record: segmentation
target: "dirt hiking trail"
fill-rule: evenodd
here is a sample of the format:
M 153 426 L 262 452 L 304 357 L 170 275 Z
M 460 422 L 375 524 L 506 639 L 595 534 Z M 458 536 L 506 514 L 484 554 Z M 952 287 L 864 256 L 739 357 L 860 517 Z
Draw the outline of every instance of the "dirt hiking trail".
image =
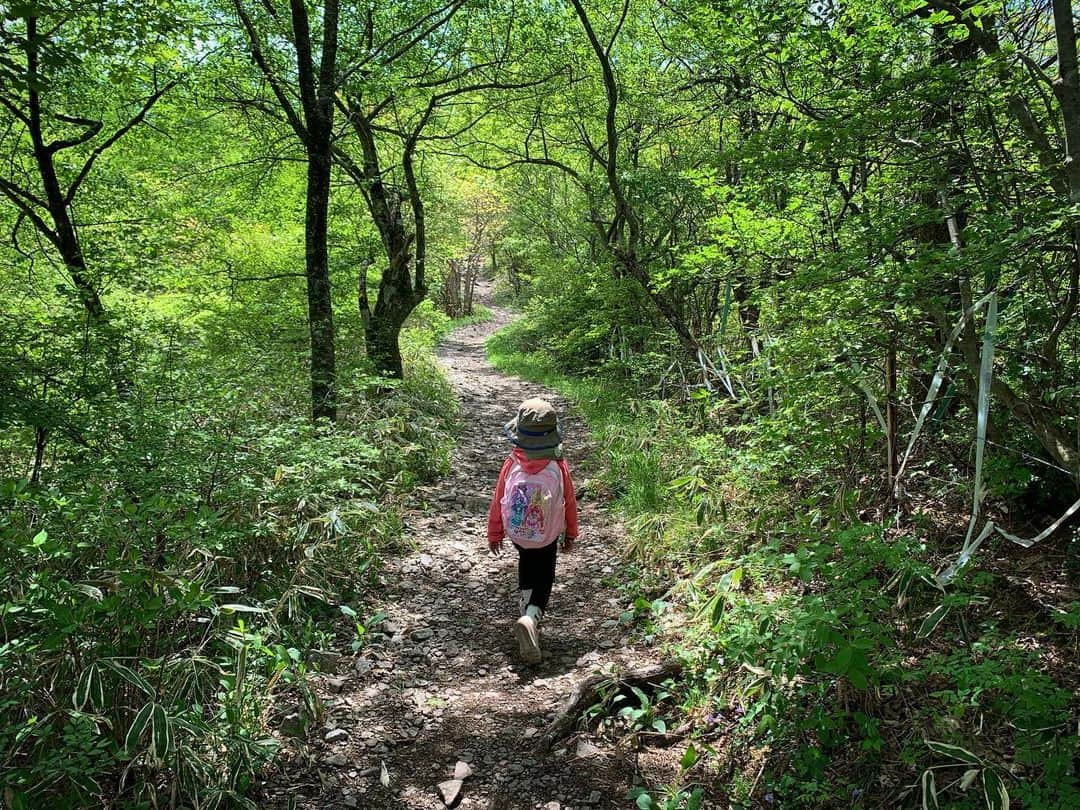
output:
M 542 626 L 543 663 L 531 667 L 520 662 L 511 627 L 518 615 L 515 551 L 511 547 L 496 559 L 486 546 L 486 511 L 502 463 L 511 449 L 500 429 L 528 396 L 546 397 L 560 409 L 569 467 L 579 488 L 588 479 L 591 447 L 583 420 L 556 393 L 499 372 L 485 359 L 484 339 L 511 320 L 510 312 L 495 307 L 490 321 L 458 329 L 440 346 L 439 359 L 461 403 L 461 430 L 448 477 L 414 492 L 406 515 L 407 555 L 387 560 L 378 608 L 388 617 L 359 655 L 339 658 L 337 676 L 318 678 L 325 714 L 322 725 L 309 731 L 309 744 L 291 752 L 263 792 L 265 806 L 308 808 L 444 808 L 457 784 L 441 784 L 467 773 L 451 806 L 487 810 L 585 810 L 633 806 L 627 796 L 633 777 L 633 752 L 617 751 L 602 740 L 579 735 L 566 738 L 544 755 L 535 750 L 536 737 L 579 682 L 613 663 L 621 669 L 651 663 L 654 651 L 631 646 L 614 580 L 621 539 L 619 525 L 585 486 L 579 497 L 581 539 L 573 553 L 559 555 L 556 583 Z

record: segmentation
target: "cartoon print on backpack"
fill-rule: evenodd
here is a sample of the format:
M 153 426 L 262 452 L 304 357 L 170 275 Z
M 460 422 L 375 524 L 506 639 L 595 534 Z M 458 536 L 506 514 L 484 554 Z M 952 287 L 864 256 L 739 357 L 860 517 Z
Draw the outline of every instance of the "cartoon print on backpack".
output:
M 537 485 L 534 492 L 529 493 L 529 501 L 525 516 L 524 524 L 530 536 L 530 539 L 536 539 L 543 536 L 544 532 L 544 517 L 542 505 L 542 489 Z
M 544 512 L 543 507 L 544 493 L 541 485 L 529 482 L 521 482 L 514 486 L 510 501 L 508 534 L 528 542 L 536 542 L 544 536 Z
M 529 499 L 527 489 L 528 484 L 522 483 L 515 487 L 511 496 L 511 500 L 509 514 L 509 525 L 508 530 L 515 535 L 521 533 L 522 529 L 525 525 L 526 513 L 529 506 Z

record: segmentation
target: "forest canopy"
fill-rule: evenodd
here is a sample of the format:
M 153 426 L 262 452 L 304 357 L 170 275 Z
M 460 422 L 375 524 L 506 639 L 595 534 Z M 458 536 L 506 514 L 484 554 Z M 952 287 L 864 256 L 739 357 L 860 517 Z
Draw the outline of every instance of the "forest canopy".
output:
M 741 708 L 732 754 L 713 758 L 729 802 L 754 803 L 734 774 L 759 750 L 770 793 L 790 806 L 879 806 L 890 796 L 937 807 L 934 767 L 977 767 L 988 806 L 1075 807 L 1080 478 L 1080 89 L 1076 11 L 1068 0 L 1017 3 L 976 0 L 423 0 L 379 3 L 344 0 L 20 0 L 0 3 L 0 797 L 7 807 L 141 805 L 171 793 L 193 806 L 249 802 L 254 778 L 276 753 L 265 719 L 276 689 L 302 696 L 328 627 L 376 593 L 379 566 L 401 540 L 401 495 L 447 469 L 456 407 L 430 349 L 472 307 L 475 279 L 484 274 L 523 316 L 491 343 L 494 362 L 576 395 L 602 441 L 602 484 L 626 517 L 639 624 L 661 594 L 689 619 L 672 642 L 686 664 L 688 718 Z M 694 796 L 689 779 L 668 791 L 672 809 Z M 956 781 L 941 796 L 968 802 Z

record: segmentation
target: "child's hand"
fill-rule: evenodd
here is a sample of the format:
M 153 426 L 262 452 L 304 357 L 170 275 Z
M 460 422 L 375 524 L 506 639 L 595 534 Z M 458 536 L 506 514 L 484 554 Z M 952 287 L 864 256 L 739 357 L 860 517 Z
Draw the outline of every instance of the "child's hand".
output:
M 496 556 L 501 554 L 503 547 L 504 540 L 501 538 L 497 539 L 489 539 L 488 544 L 490 553 Z
M 564 537 L 562 544 L 562 549 L 564 553 L 572 553 L 575 549 L 576 538 Z

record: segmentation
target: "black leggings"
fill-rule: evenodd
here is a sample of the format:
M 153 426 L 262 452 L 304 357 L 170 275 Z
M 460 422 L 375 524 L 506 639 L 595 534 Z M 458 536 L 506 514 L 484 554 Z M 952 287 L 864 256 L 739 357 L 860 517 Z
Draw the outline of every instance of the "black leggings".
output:
M 557 540 L 548 545 L 540 548 L 524 548 L 514 543 L 519 555 L 518 570 L 519 590 L 531 590 L 529 603 L 546 612 L 555 576 L 558 541 Z

